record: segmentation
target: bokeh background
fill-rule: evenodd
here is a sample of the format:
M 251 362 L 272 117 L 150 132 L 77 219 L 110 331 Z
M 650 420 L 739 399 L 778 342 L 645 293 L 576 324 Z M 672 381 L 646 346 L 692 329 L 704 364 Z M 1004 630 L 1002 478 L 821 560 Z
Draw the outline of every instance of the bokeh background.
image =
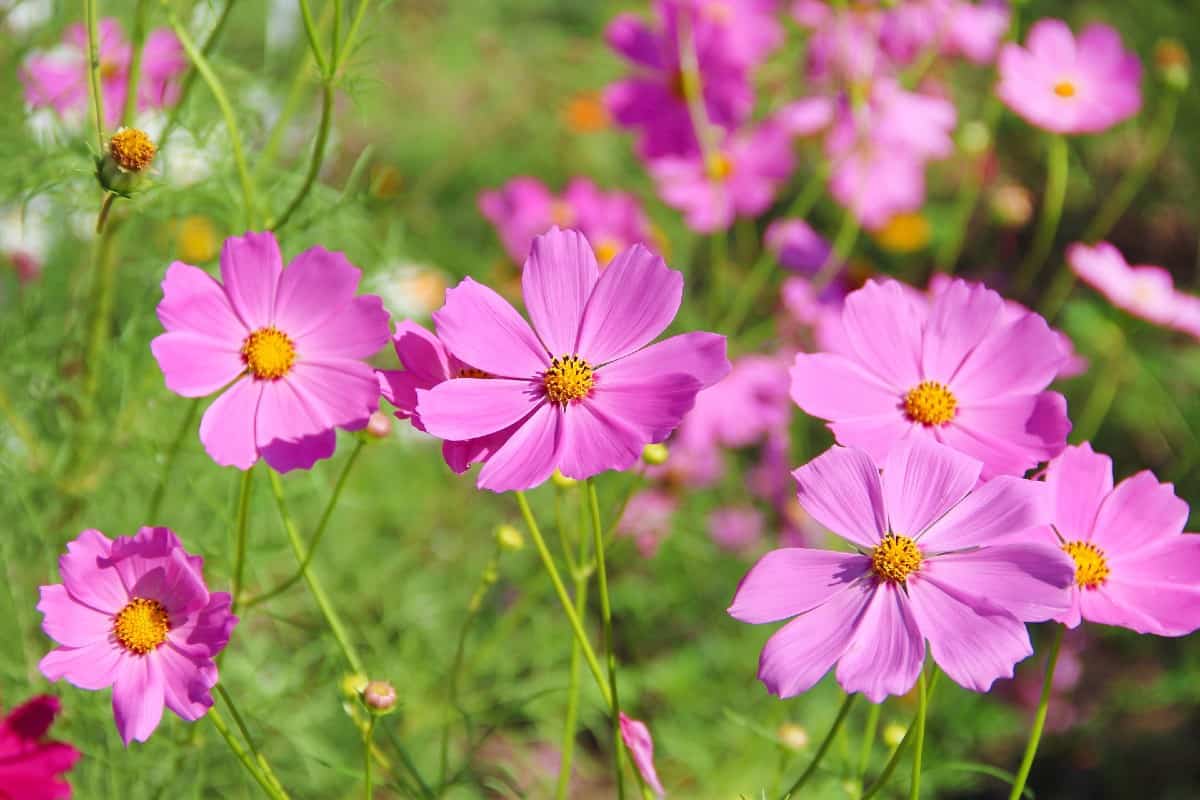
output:
M 187 725 L 168 713 L 151 742 L 123 749 L 111 721 L 107 695 L 45 684 L 35 665 L 51 645 L 38 629 L 37 585 L 57 581 L 56 555 L 84 527 L 125 535 L 150 522 L 172 526 L 192 551 L 205 554 L 210 585 L 228 585 L 239 472 L 216 467 L 189 434 L 157 519 L 145 517 L 168 447 L 189 402 L 168 393 L 149 351 L 163 271 L 173 258 L 213 268 L 222 238 L 243 232 L 231 156 L 212 95 L 198 85 L 181 113 L 195 160 L 118 210 L 113 256 L 117 275 L 111 343 L 104 353 L 95 408 L 83 403 L 81 384 L 94 288 L 91 227 L 99 201 L 85 133 L 52 126 L 25 110 L 18 70 L 31 51 L 54 46 L 81 6 L 59 2 L 28 29 L 0 26 L 0 198 L 6 229 L 0 248 L 0 700 L 6 708 L 41 690 L 59 693 L 67 710 L 53 732 L 84 751 L 72 778 L 77 798 L 242 798 L 258 793 L 208 724 Z M 518 175 L 534 175 L 556 190 L 579 174 L 641 197 L 668 263 L 689 275 L 689 296 L 704 292 L 710 252 L 656 196 L 626 133 L 610 126 L 598 104 L 598 91 L 626 69 L 603 41 L 604 26 L 620 10 L 644 11 L 647 3 L 590 0 L 399 0 L 373 4 L 337 99 L 333 143 L 317 188 L 281 238 L 288 257 L 315 244 L 346 252 L 397 317 L 426 318 L 445 286 L 466 275 L 513 291 L 518 273 L 477 207 L 477 195 Z M 494 528 L 519 521 L 512 498 L 482 493 L 442 464 L 437 444 L 397 422 L 393 434 L 364 448 L 314 563 L 375 676 L 396 683 L 402 708 L 380 724 L 379 748 L 394 765 L 399 742 L 434 781 L 441 732 L 452 725 L 452 798 L 551 796 L 558 762 L 571 637 L 531 547 L 501 553 L 497 579 L 467 637 L 459 712 L 447 703 L 447 683 L 468 601 L 495 551 Z M 659 773 L 674 798 L 774 797 L 806 764 L 841 700 L 832 678 L 792 701 L 772 699 L 755 678 L 758 652 L 770 630 L 738 624 L 724 612 L 741 575 L 776 539 L 775 525 L 735 553 L 712 541 L 707 515 L 718 507 L 743 502 L 756 448 L 726 453 L 723 477 L 715 488 L 684 493 L 652 558 L 621 537 L 610 556 L 623 701 L 654 733 Z M 1030 785 L 1040 798 L 1200 797 L 1200 644 L 1088 627 L 1068 640 L 1064 680 Z M 298 798 L 357 797 L 361 749 L 343 689 L 346 667 L 301 585 L 243 617 L 222 663 L 222 675 L 283 781 Z M 1115 311 L 1096 293 L 1079 288 L 1058 321 L 1092 365 L 1087 375 L 1059 383 L 1075 418 L 1096 394 L 1111 391 L 1112 404 L 1093 442 L 1115 458 L 1118 478 L 1149 467 L 1193 503 L 1200 495 L 1200 347 Z M 317 120 L 319 92 L 294 2 L 239 0 L 213 60 L 232 97 L 267 204 L 280 207 L 301 181 Z M 1020 3 L 1022 23 L 1046 15 L 1110 22 L 1148 65 L 1141 118 L 1102 136 L 1072 138 L 1072 172 L 1063 222 L 1047 274 L 1147 143 L 1145 127 L 1162 95 L 1149 60 L 1157 40 L 1170 35 L 1199 52 L 1198 2 L 1045 2 Z M 934 698 L 926 762 L 928 797 L 1006 797 L 1008 787 L 978 766 L 1016 766 L 1041 678 L 1040 653 L 985 698 L 943 681 Z M 1109 237 L 1133 263 L 1162 264 L 1183 288 L 1199 283 L 1197 193 L 1200 111 L 1193 89 L 1183 99 L 1174 138 L 1148 184 Z M 960 267 L 961 273 L 1001 284 L 1032 238 L 1032 224 L 1001 224 L 994 188 L 1021 186 L 1036 209 L 1043 177 L 1042 138 L 1006 113 Z M 924 276 L 948 223 L 965 162 L 953 157 L 930 171 L 930 242 L 903 254 L 863 235 L 853 259 L 873 272 Z M 251 498 L 250 593 L 275 585 L 295 569 L 262 475 Z M 607 721 L 585 672 L 574 797 L 612 797 Z M 333 460 L 283 479 L 294 511 L 308 536 L 354 441 L 345 435 Z M 853 797 L 866 705 L 862 704 L 805 797 Z M 762 104 L 803 96 L 802 35 L 791 25 L 788 42 L 756 76 Z M 37 280 L 22 282 L 10 267 L 15 213 L 40 224 L 45 263 Z M 780 304 L 769 290 L 729 345 L 733 354 L 771 350 Z M 953 73 L 960 123 L 980 114 L 995 73 L 983 66 Z M 877 771 L 915 705 L 902 697 L 886 704 L 867 759 Z M 820 452 L 832 439 L 794 409 L 791 467 Z M 578 514 L 576 494 L 548 485 L 532 494 L 543 525 Z M 600 500 L 613 515 L 628 489 L 629 475 L 605 475 Z M 222 4 L 173 2 L 183 19 L 201 27 Z M 825 197 L 809 219 L 831 236 L 841 210 Z M 735 268 L 748 269 L 767 215 L 733 254 Z M 816 168 L 816 148 L 801 149 L 795 187 Z M 128 20 L 134 3 L 104 0 L 100 14 Z M 377 797 L 408 796 L 385 769 Z M 693 313 L 711 329 L 718 321 L 699 303 Z M 4 16 L 36 3 L 5 0 Z

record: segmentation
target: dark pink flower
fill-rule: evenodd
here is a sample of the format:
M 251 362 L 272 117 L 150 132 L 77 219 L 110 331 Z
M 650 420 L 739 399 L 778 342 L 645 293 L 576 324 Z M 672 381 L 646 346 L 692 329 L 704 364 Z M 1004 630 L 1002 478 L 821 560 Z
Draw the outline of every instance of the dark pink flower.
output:
M 61 709 L 59 698 L 48 695 L 40 695 L 11 710 L 0 722 L 0 797 L 16 800 L 69 800 L 72 795 L 72 788 L 62 775 L 71 770 L 80 757 L 80 752 L 70 744 L 46 739 L 48 731 Z

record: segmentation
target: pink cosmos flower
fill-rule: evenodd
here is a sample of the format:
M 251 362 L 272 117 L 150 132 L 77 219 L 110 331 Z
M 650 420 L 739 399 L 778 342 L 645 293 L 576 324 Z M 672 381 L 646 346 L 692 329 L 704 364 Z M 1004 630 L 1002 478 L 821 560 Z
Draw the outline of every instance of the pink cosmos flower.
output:
M 1002 297 L 984 286 L 957 280 L 930 302 L 898 282 L 870 282 L 847 297 L 841 313 L 840 351 L 797 355 L 792 371 L 791 398 L 808 414 L 827 420 L 840 444 L 864 449 L 880 462 L 899 442 L 916 438 L 939 441 L 984 462 L 984 475 L 1018 474 L 1062 451 L 1070 428 L 1065 400 L 1059 393 L 1043 391 L 1059 371 L 1065 356 L 1042 317 L 1030 313 L 1006 322 Z
M 880 29 L 880 42 L 894 64 L 910 64 L 932 47 L 947 56 L 962 56 L 977 64 L 988 63 L 994 58 L 1000 42 L 1009 27 L 1010 14 L 1007 4 L 1001 0 L 976 3 L 965 0 L 919 0 L 894 6 L 885 13 Z
M 678 500 L 672 495 L 656 489 L 649 489 L 637 493 L 630 499 L 619 521 L 616 531 L 618 536 L 629 536 L 633 539 L 640 555 L 644 558 L 653 558 L 663 540 L 670 534 L 673 519 L 678 507 Z
M 795 472 L 801 505 L 820 523 L 858 548 L 852 553 L 799 548 L 776 549 L 762 558 L 741 581 L 728 613 L 738 620 L 758 624 L 796 617 L 767 640 L 761 656 L 758 676 L 772 693 L 787 698 L 809 689 L 838 661 L 837 679 L 846 692 L 861 692 L 874 703 L 911 690 L 923 664 L 927 639 L 935 662 L 960 686 L 985 692 L 998 677 L 1012 677 L 1014 664 L 1033 653 L 1023 622 L 1048 619 L 1067 607 L 1072 564 L 1059 549 L 1035 542 L 997 543 L 1006 536 L 1044 523 L 1050 515 L 1043 486 L 1016 477 L 1000 477 L 979 485 L 982 463 L 942 445 L 913 438 L 894 448 L 884 462 L 882 480 L 875 462 L 865 452 L 836 446 Z
M 881 47 L 879 40 L 883 17 L 878 8 L 856 6 L 846 9 L 836 9 L 821 0 L 797 0 L 792 7 L 792 14 L 801 25 L 811 30 L 806 55 L 806 70 L 808 78 L 813 82 L 843 86 L 865 83 L 889 69 L 887 54 Z
M 648 728 L 644 723 L 632 718 L 621 712 L 619 716 L 619 723 L 622 740 L 632 756 L 632 760 L 646 785 L 660 797 L 664 796 L 665 791 L 657 775 L 653 759 L 653 741 Z
M 189 722 L 202 717 L 212 705 L 210 690 L 219 680 L 214 658 L 226 645 L 238 618 L 230 614 L 230 595 L 222 592 L 210 593 L 203 579 L 203 558 L 187 553 L 170 529 L 144 527 L 134 536 L 111 540 L 95 529 L 84 530 L 58 561 L 63 583 L 42 586 L 38 609 L 44 616 L 43 631 L 60 646 L 48 653 L 38 667 L 51 683 L 64 678 L 79 689 L 96 690 L 113 687 L 113 714 L 123 742 L 146 741 L 160 723 L 164 705 Z
M 451 354 L 437 337 L 412 321 L 403 321 L 397 325 L 393 342 L 398 358 L 405 369 L 401 371 L 385 370 L 378 371 L 383 396 L 396 407 L 396 418 L 411 420 L 414 428 L 425 431 L 417 410 L 417 389 L 431 389 L 444 381 L 461 378 L 484 378 L 487 374 L 461 361 Z M 467 441 L 443 441 L 443 457 L 449 467 L 458 474 L 465 472 L 472 464 L 484 461 L 508 439 L 508 431 L 503 431 Z
M 736 553 L 743 553 L 752 549 L 761 541 L 765 522 L 762 512 L 750 507 L 724 507 L 715 510 L 709 514 L 708 520 L 709 534 L 716 545 L 724 550 Z
M 450 380 L 429 389 L 417 388 L 417 412 L 426 430 L 444 440 L 463 441 L 505 432 L 508 440 L 489 456 L 479 475 L 478 486 L 498 492 L 535 487 L 559 468 L 568 477 L 583 479 L 609 469 L 623 470 L 636 462 L 645 443 L 663 441 L 692 407 L 697 393 L 729 372 L 723 336 L 699 332 L 685 334 L 648 346 L 672 321 L 682 300 L 683 278 L 640 244 L 621 253 L 601 274 L 591 247 L 579 231 L 553 229 L 535 240 L 522 274 L 523 295 L 533 328 L 498 294 L 468 278 L 447 292 L 446 304 L 433 315 L 439 339 L 456 357 L 493 377 Z
M 85 26 L 77 23 L 67 27 L 62 45 L 52 51 L 32 53 L 21 71 L 26 101 L 33 108 L 50 107 L 67 119 L 81 119 L 88 109 L 87 36 Z M 138 89 L 138 110 L 170 107 L 178 101 L 181 77 L 188 64 L 186 56 L 175 34 L 166 28 L 153 31 L 147 37 L 143 51 L 140 82 Z M 126 93 L 131 47 L 124 37 L 120 23 L 115 18 L 103 18 L 98 24 L 101 87 L 106 126 L 112 128 L 119 124 Z
M 1190 512 L 1187 503 L 1175 496 L 1172 485 L 1159 483 L 1150 471 L 1142 471 L 1114 486 L 1111 459 L 1086 445 L 1069 447 L 1047 468 L 1046 481 L 1052 500 L 1053 526 L 1040 529 L 1038 538 L 1025 537 L 1022 541 L 1046 541 L 1059 547 L 1073 558 L 1075 568 L 1070 607 L 1055 619 L 1074 629 L 1083 620 L 1164 636 L 1182 636 L 1200 628 L 1200 536 L 1182 533 Z
M 1161 267 L 1144 265 L 1130 266 L 1117 248 L 1106 241 L 1091 247 L 1081 243 L 1072 244 L 1067 251 L 1067 261 L 1074 272 L 1087 283 L 1102 293 L 1114 305 L 1136 316 L 1158 325 L 1178 328 L 1183 327 L 1186 305 L 1180 302 L 1181 295 L 1176 292 L 1171 274 Z
M 751 131 L 731 135 L 721 149 L 706 156 L 665 157 L 650 161 L 649 170 L 656 182 L 659 194 L 666 203 L 684 212 L 687 224 L 695 231 L 705 233 L 727 228 L 737 216 L 755 217 L 770 206 L 778 190 L 791 174 L 794 164 L 790 134 L 781 126 L 768 122 Z
M 226 239 L 220 259 L 221 283 L 199 268 L 175 261 L 162 282 L 164 296 L 156 311 L 166 331 L 150 344 L 170 390 L 188 398 L 223 391 L 206 411 L 200 425 L 200 437 L 208 454 L 220 465 L 248 469 L 261 457 L 279 472 L 304 468 L 334 453 L 336 427 L 352 430 L 363 428 L 378 405 L 380 386 L 372 368 L 361 360 L 379 350 L 389 339 L 388 316 L 378 296 L 355 296 L 361 274 L 342 254 L 314 247 L 297 256 L 285 271 L 275 236 L 267 231 Z
M 1118 31 L 1099 23 L 1087 26 L 1076 40 L 1066 23 L 1055 19 L 1042 19 L 1033 25 L 1026 40 L 1026 48 L 1011 42 L 1002 48 L 999 60 L 1000 79 L 996 92 L 1005 104 L 1033 125 L 1056 133 L 1071 134 L 1100 132 L 1135 115 L 1141 108 L 1141 65 L 1136 55 L 1124 49 Z
M 724 3 L 730 7 L 745 6 L 732 16 L 705 14 L 704 3 L 694 0 L 657 0 L 654 5 L 658 25 L 652 28 L 635 15 L 621 14 L 609 24 L 605 35 L 609 45 L 636 68 L 634 75 L 609 85 L 604 92 L 604 102 L 614 120 L 623 127 L 639 129 L 639 150 L 645 158 L 694 155 L 700 150 L 686 101 L 681 54 L 681 37 L 685 32 L 691 36 L 690 46 L 694 48 L 707 119 L 713 125 L 731 131 L 747 118 L 753 106 L 753 91 L 749 80 L 745 38 L 735 34 L 747 30 L 740 11 L 751 10 L 756 1 Z M 759 33 L 750 38 L 761 39 Z
M 60 776 L 71 770 L 82 754 L 70 744 L 45 739 L 50 727 L 62 708 L 59 699 L 49 695 L 40 695 L 11 710 L 8 715 L 0 719 L 0 796 L 14 800 L 69 800 L 72 795 L 71 785 Z
M 569 205 L 560 200 L 538 179 L 530 177 L 518 177 L 512 179 L 499 189 L 483 191 L 478 198 L 479 208 L 484 217 L 495 227 L 506 250 L 512 260 L 519 263 L 528 254 L 531 241 L 554 225 L 569 226 L 575 223 L 574 215 Z
M 774 221 L 769 225 L 764 235 L 764 244 L 775 256 L 780 265 L 787 269 L 809 275 L 815 274 L 828 261 L 832 248 L 827 240 L 802 219 L 794 218 L 783 218 Z

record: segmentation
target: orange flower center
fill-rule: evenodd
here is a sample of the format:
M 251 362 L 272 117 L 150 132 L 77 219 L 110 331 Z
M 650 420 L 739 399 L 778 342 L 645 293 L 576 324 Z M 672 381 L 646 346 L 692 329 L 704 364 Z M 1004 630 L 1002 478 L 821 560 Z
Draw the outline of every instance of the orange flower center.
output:
M 547 396 L 551 402 L 565 406 L 568 402 L 578 400 L 588 396 L 594 385 L 594 370 L 588 362 L 574 354 L 552 359 L 551 366 L 543 373 L 543 380 Z
M 146 169 L 152 163 L 157 151 L 156 146 L 147 133 L 135 128 L 121 128 L 111 138 L 109 144 L 109 152 L 112 158 L 121 169 L 130 172 L 140 172 Z
M 1061 548 L 1073 558 L 1076 567 L 1075 582 L 1080 588 L 1089 589 L 1095 589 L 1104 584 L 1110 572 L 1104 553 L 1091 542 L 1074 541 L 1064 544 Z
M 889 532 L 871 552 L 872 572 L 881 579 L 897 583 L 904 583 L 909 575 L 918 570 L 922 562 L 921 552 L 914 540 L 908 537 Z
M 242 360 L 253 377 L 262 380 L 277 380 L 289 373 L 296 359 L 296 352 L 294 344 L 288 336 L 273 326 L 269 326 L 252 332 L 245 340 L 241 349 Z
M 927 426 L 938 426 L 946 424 L 955 417 L 957 409 L 957 400 L 945 385 L 935 381 L 922 381 L 905 395 L 903 406 L 906 414 L 911 420 Z
M 113 631 L 118 642 L 126 651 L 139 655 L 144 655 L 156 649 L 166 641 L 170 627 L 169 616 L 165 607 L 156 600 L 135 597 L 129 601 L 114 618 Z
M 1057 96 L 1064 98 L 1070 98 L 1075 96 L 1077 92 L 1075 84 L 1068 80 L 1062 80 L 1054 85 L 1054 91 Z
M 729 178 L 733 171 L 734 167 L 732 160 L 727 156 L 716 151 L 705 159 L 705 164 L 706 172 L 709 178 L 717 182 L 723 182 Z

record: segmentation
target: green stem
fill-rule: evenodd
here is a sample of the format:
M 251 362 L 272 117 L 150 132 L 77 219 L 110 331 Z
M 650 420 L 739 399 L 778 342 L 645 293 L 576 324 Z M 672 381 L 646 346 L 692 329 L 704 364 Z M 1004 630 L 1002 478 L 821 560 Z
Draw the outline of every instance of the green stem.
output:
M 986 157 L 993 149 L 989 146 L 988 150 L 974 159 L 968 168 L 960 194 L 952 215 L 951 233 L 937 253 L 934 269 L 953 276 L 966 241 L 966 237 L 982 191 Z M 991 96 L 983 113 L 983 123 L 990 142 L 994 136 L 996 125 L 1003 106 L 997 97 Z
M 182 109 L 195 83 L 197 72 L 194 68 L 189 67 L 181 81 L 179 99 L 173 107 L 170 112 L 161 137 L 160 147 L 166 144 L 171 134 L 177 126 Z M 211 31 L 206 38 L 201 48 L 201 53 L 207 59 L 215 47 L 216 43 L 228 20 L 232 9 L 236 0 L 227 0 Z
M 819 295 L 832 281 L 836 276 L 839 270 L 844 266 L 857 238 L 860 227 L 857 215 L 852 209 L 847 207 L 835 238 L 833 246 L 824 263 L 812 281 L 812 290 L 815 295 Z
M 256 767 L 249 755 L 233 735 L 216 708 L 210 708 L 206 715 L 222 737 L 229 748 L 259 785 L 267 796 L 276 800 L 285 800 L 287 795 L 281 795 L 275 788 Z
M 228 708 L 235 723 L 267 781 L 272 784 L 279 794 L 286 797 L 287 793 L 266 759 L 258 748 L 245 723 L 243 718 L 230 695 L 222 683 L 215 687 L 219 696 Z
M 361 0 L 347 36 L 335 60 L 331 76 L 336 80 L 345 61 L 353 49 L 359 28 L 365 15 L 365 11 L 370 0 Z
M 185 28 L 171 12 L 169 16 L 169 23 L 195 68 L 207 84 L 215 99 L 223 116 L 230 140 L 231 147 L 242 190 L 247 226 L 253 229 L 256 217 L 253 180 L 246 161 L 242 143 L 242 139 L 234 111 L 223 86 L 202 52 L 198 49 Z
M 161 475 L 152 495 L 145 518 L 149 524 L 153 524 L 157 517 L 166 493 L 172 471 L 183 442 L 191 428 L 193 424 L 200 405 L 200 398 L 192 399 L 179 427 L 169 446 Z
M 882 707 L 882 703 L 872 703 L 869 709 L 861 746 L 857 774 L 857 781 L 860 786 L 867 770 L 876 735 Z
M 127 127 L 132 124 L 137 105 L 137 95 L 140 82 L 144 43 L 146 36 L 146 10 L 147 0 L 138 0 L 133 19 L 130 43 L 131 53 L 126 85 L 126 92 L 121 117 L 122 125 Z
M 360 674 L 366 674 L 364 664 L 351 642 L 339 617 L 317 577 L 310 568 L 305 568 L 302 573 L 311 594 L 353 672 Z M 273 471 L 269 471 L 271 486 L 281 520 L 298 564 L 305 565 L 307 553 L 304 544 L 288 511 L 280 477 Z
M 105 226 L 99 232 L 94 251 L 95 289 L 95 304 L 93 309 L 91 330 L 88 341 L 84 368 L 86 372 L 85 394 L 86 406 L 90 409 L 98 391 L 100 376 L 103 372 L 104 351 L 107 345 L 114 301 L 116 277 L 116 261 L 112 257 L 114 226 Z M 100 214 L 98 226 L 102 226 L 115 196 L 107 192 Z
M 1051 251 L 1062 213 L 1068 181 L 1069 151 L 1066 137 L 1060 134 L 1053 134 L 1048 138 L 1047 155 L 1047 177 L 1040 218 L 1033 242 L 1027 256 L 1018 269 L 1014 282 L 1014 291 L 1018 294 L 1024 294 L 1033 286 L 1039 271 Z
M 268 601 L 288 590 L 303 578 L 313 559 L 327 527 L 332 513 L 340 497 L 351 470 L 365 445 L 365 440 L 359 439 L 344 465 L 320 519 L 316 530 L 307 548 L 307 554 L 295 573 L 276 587 L 265 593 L 250 599 L 245 605 L 245 610 Z
M 586 662 L 590 669 L 607 707 L 612 710 L 611 693 L 605 677 L 581 623 L 580 617 L 576 614 L 574 605 L 566 590 L 555 564 L 530 508 L 528 501 L 523 492 L 519 491 L 514 493 L 523 518 L 542 560 L 573 633 L 581 648 Z
M 104 120 L 103 97 L 100 87 L 100 61 L 98 45 L 97 0 L 84 0 L 84 12 L 87 30 L 88 62 L 88 81 L 90 105 L 93 111 L 93 119 L 98 145 L 98 153 L 104 153 L 106 141 Z
M 871 800 L 887 785 L 892 775 L 898 766 L 913 736 L 916 726 L 915 720 L 907 729 L 903 738 L 892 753 L 876 781 L 864 792 L 859 800 Z M 927 696 L 927 702 L 931 699 L 940 674 L 940 670 L 934 670 L 926 688 Z
M 321 47 L 309 4 L 306 0 L 299 0 L 305 31 L 309 41 L 310 49 L 320 72 L 324 76 L 328 77 L 329 73 L 323 52 Z
M 303 203 L 317 179 L 324 160 L 327 142 L 331 125 L 334 94 L 331 81 L 327 78 L 322 85 L 322 108 L 319 126 L 308 169 L 303 184 L 279 218 L 268 225 L 269 230 L 277 230 L 287 223 L 294 213 Z
M 373 760 L 372 749 L 373 735 L 376 721 L 373 713 L 364 728 L 363 735 L 363 752 L 364 764 L 363 768 L 364 778 L 364 800 L 372 800 L 374 784 L 372 773 Z
M 912 766 L 912 776 L 909 795 L 910 800 L 919 800 L 922 765 L 928 701 L 926 681 L 923 669 L 917 682 L 918 708 L 915 724 L 916 733 Z
M 565 716 L 559 773 L 556 794 L 557 800 L 566 800 L 569 792 L 580 694 L 580 656 L 581 652 L 579 642 L 573 638 L 570 657 L 568 699 Z M 579 541 L 578 567 L 573 575 L 575 596 L 575 612 L 580 619 L 584 618 L 586 613 L 588 588 L 590 572 L 584 569 L 587 556 L 588 537 L 580 529 L 577 533 Z M 581 506 L 584 500 L 580 494 Z
M 1038 707 L 1023 758 L 1010 792 L 1010 800 L 1017 800 L 1021 797 L 1036 755 L 1046 719 L 1053 687 L 1053 678 L 1066 626 L 1056 625 L 1048 657 L 1046 671 Z
M 614 766 L 619 798 L 625 797 L 624 774 L 622 767 L 622 741 L 620 733 L 620 707 L 618 690 L 616 658 L 614 650 L 612 627 L 612 616 L 606 569 L 604 530 L 600 517 L 599 504 L 594 479 L 590 477 L 587 481 L 587 491 L 594 537 L 593 546 L 595 553 L 603 629 L 603 644 L 607 658 L 608 680 L 611 700 L 610 709 L 613 738 L 613 750 Z
M 233 613 L 237 613 L 240 607 L 241 596 L 244 586 L 244 574 L 246 555 L 248 520 L 248 516 L 253 477 L 256 465 L 252 465 L 249 469 L 245 470 L 241 477 L 236 516 L 235 541 L 235 559 L 232 577 L 232 586 L 231 590 L 232 600 L 231 606 Z
M 854 694 L 847 694 L 841 705 L 835 718 L 830 728 L 826 734 L 812 760 L 802 774 L 783 795 L 785 800 L 792 797 L 798 797 L 797 793 L 815 773 L 846 719 L 858 695 Z

